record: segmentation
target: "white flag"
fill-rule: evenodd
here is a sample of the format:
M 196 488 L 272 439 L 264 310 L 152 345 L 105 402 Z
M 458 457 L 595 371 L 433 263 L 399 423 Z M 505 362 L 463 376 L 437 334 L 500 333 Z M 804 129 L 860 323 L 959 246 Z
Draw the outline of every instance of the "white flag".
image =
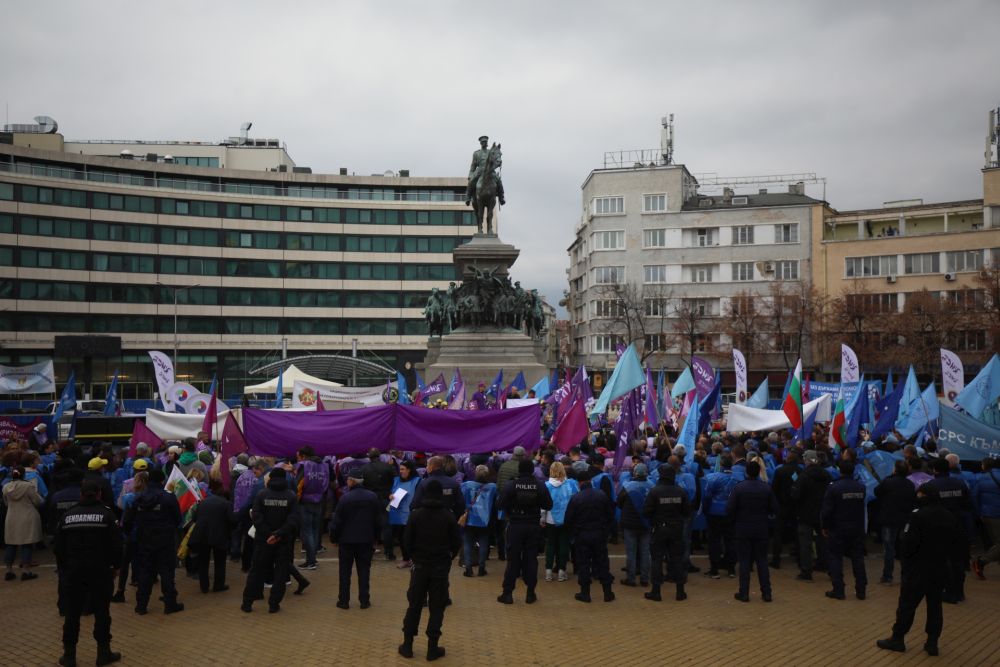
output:
M 941 347 L 940 353 L 941 358 L 944 398 L 947 405 L 954 406 L 954 400 L 964 388 L 964 365 L 958 356 L 954 353 Z
M 733 357 L 736 382 L 736 402 L 741 405 L 745 403 L 748 397 L 747 386 L 747 368 L 744 356 L 738 349 L 733 348 L 732 353 Z
M 176 406 L 171 395 L 169 395 L 169 389 L 174 383 L 174 371 L 173 364 L 169 356 L 159 351 L 148 351 L 154 366 L 154 373 L 156 380 L 160 397 L 165 411 L 170 412 L 176 411 Z
M 856 353 L 847 344 L 841 344 L 842 357 L 841 370 L 841 384 L 850 384 L 859 382 L 860 376 L 858 359 Z

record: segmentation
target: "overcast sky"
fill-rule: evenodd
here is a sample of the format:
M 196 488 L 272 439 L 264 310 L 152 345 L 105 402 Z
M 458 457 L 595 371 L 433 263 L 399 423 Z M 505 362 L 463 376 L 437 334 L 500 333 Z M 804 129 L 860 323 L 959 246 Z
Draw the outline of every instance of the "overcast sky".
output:
M 283 2 L 32 2 L 3 2 L 5 34 L 0 46 L 0 104 L 7 104 L 10 122 L 29 122 L 37 114 L 53 115 L 67 139 L 218 139 L 237 134 L 242 121 L 253 121 L 252 136 L 281 138 L 298 164 L 328 173 L 343 167 L 361 175 L 408 168 L 414 176 L 465 176 L 480 133 L 502 142 L 508 205 L 502 210 L 501 239 L 522 249 L 514 276 L 557 303 L 566 285 L 567 250 L 581 213 L 580 185 L 610 150 L 658 147 L 660 116 L 675 113 L 677 161 L 698 172 L 738 175 L 814 172 L 827 178 L 826 198 L 839 210 L 873 206 L 892 199 L 921 198 L 928 202 L 982 197 L 981 173 L 988 109 L 1000 105 L 1000 3 L 995 0 L 934 2 L 582 2 Z

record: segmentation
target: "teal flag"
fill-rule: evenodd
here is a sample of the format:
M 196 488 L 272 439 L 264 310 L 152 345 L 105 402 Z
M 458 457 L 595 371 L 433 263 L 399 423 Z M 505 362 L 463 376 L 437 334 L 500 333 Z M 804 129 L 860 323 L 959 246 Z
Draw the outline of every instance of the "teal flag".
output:
M 603 414 L 607 409 L 610 402 L 624 395 L 630 391 L 642 385 L 645 381 L 645 374 L 634 344 L 630 344 L 619 360 L 611 376 L 592 409 L 589 415 Z

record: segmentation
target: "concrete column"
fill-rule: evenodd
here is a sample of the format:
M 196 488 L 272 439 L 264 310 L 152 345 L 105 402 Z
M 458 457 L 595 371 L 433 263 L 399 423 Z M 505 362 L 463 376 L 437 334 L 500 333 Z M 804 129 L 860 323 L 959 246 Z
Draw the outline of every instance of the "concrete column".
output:
M 898 222 L 898 230 L 900 236 L 906 236 L 906 219 L 904 215 L 900 215 Z
M 863 220 L 858 220 L 857 225 L 857 237 L 859 240 L 863 240 L 867 238 L 867 233 L 865 225 Z
M 944 232 L 948 232 L 949 224 L 949 213 L 946 211 L 944 214 Z

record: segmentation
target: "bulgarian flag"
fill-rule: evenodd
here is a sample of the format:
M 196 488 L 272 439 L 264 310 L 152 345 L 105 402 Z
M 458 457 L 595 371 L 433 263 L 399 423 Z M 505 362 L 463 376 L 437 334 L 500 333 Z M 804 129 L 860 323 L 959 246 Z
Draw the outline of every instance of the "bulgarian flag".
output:
M 831 447 L 835 444 L 843 449 L 847 443 L 845 424 L 846 419 L 844 402 L 843 397 L 843 385 L 841 385 L 839 391 L 834 414 L 831 422 L 830 431 L 829 443 Z
M 788 391 L 784 399 L 782 408 L 789 420 L 793 429 L 799 430 L 802 425 L 802 366 L 801 359 L 799 359 L 788 387 Z
M 173 493 L 177 498 L 182 516 L 187 514 L 190 509 L 202 499 L 197 485 L 184 477 L 181 473 L 178 466 L 174 465 L 165 485 L 166 490 Z

